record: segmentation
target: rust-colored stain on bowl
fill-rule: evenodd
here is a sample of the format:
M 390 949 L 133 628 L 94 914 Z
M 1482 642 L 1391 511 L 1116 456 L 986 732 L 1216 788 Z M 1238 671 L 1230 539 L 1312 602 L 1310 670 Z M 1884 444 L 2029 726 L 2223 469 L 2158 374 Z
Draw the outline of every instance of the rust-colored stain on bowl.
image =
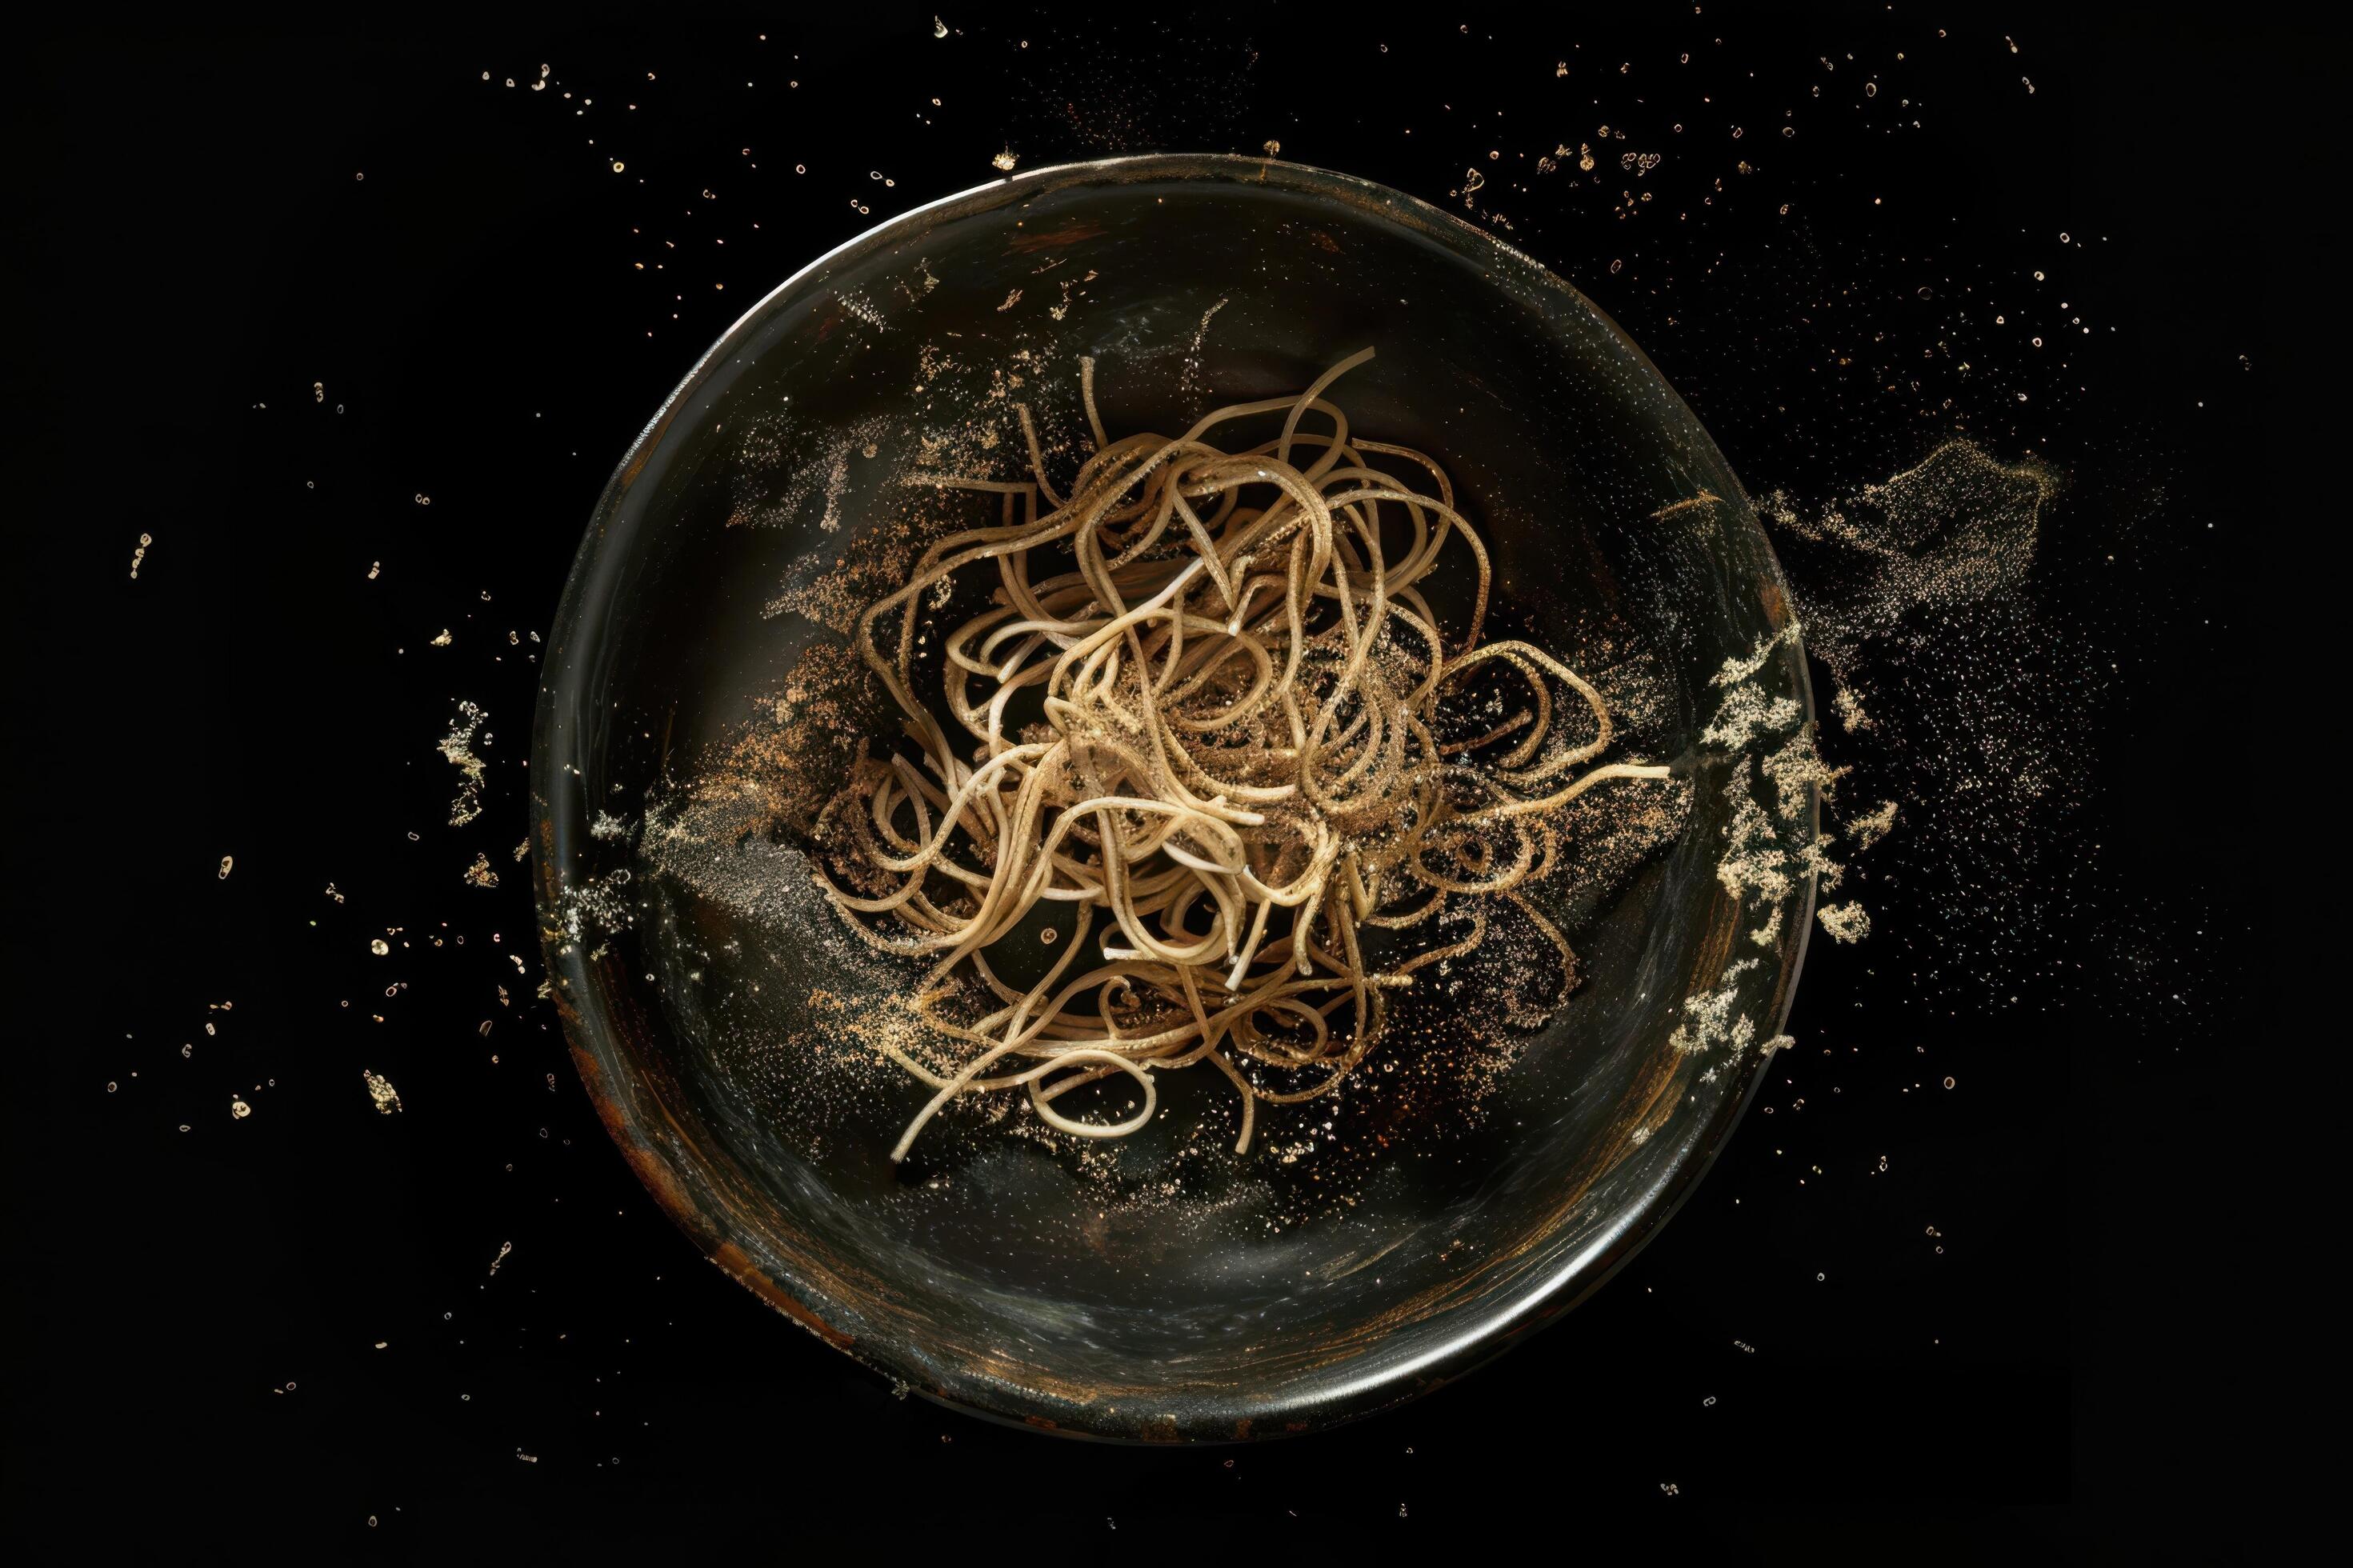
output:
M 1008 250 L 1013 253 L 1027 255 L 1073 245 L 1102 237 L 1106 231 L 1101 224 L 1080 220 L 1051 231 L 1017 230 L 1008 240 Z
M 780 1289 L 765 1273 L 753 1264 L 744 1250 L 731 1243 L 723 1243 L 711 1252 L 711 1260 L 740 1281 L 751 1287 L 780 1310 L 838 1349 L 849 1350 L 856 1342 L 855 1336 L 836 1328 Z

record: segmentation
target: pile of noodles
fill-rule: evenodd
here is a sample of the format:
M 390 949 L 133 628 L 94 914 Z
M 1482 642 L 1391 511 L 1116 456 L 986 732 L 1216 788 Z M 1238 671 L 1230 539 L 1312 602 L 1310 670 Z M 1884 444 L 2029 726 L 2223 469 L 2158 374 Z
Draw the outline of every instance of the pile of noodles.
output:
M 1249 1150 L 1258 1105 L 1313 1101 L 1340 1085 L 1383 1037 L 1390 993 L 1428 965 L 1472 952 L 1505 906 L 1559 950 L 1562 996 L 1575 982 L 1575 954 L 1525 892 L 1557 858 L 1552 814 L 1604 780 L 1668 777 L 1665 767 L 1593 763 L 1611 743 L 1611 719 L 1595 689 L 1545 650 L 1524 641 L 1480 641 L 1491 583 L 1488 558 L 1439 466 L 1418 451 L 1358 438 L 1324 392 L 1371 349 L 1345 359 L 1297 396 L 1218 408 L 1180 436 L 1106 437 L 1094 403 L 1092 361 L 1081 362 L 1094 448 L 1064 491 L 1050 480 L 1028 409 L 1020 409 L 1032 477 L 1017 482 L 924 476 L 910 482 L 1001 495 L 1001 523 L 946 536 L 924 552 L 903 585 L 862 613 L 856 642 L 903 713 L 913 753 L 867 761 L 819 824 L 836 871 L 818 880 L 854 929 L 877 946 L 932 961 L 910 1004 L 944 1050 L 939 1061 L 889 1044 L 885 1054 L 935 1090 L 892 1152 L 897 1161 L 933 1116 L 957 1097 L 1018 1089 L 1047 1125 L 1085 1138 L 1120 1138 L 1155 1116 L 1156 1074 L 1207 1062 L 1242 1095 L 1239 1153 Z M 913 687 L 919 619 L 950 602 L 963 573 L 995 576 L 989 607 L 945 635 L 944 710 L 965 734 L 955 738 Z M 990 967 L 989 950 L 1043 902 L 1075 905 L 1075 935 L 1038 984 L 1016 990 Z M 1525 696 L 1515 712 L 1476 735 L 1443 706 L 1486 666 Z M 1468 918 L 1469 932 L 1384 967 L 1366 962 L 1363 932 Z M 1123 1121 L 1084 1121 L 1056 1105 L 1071 1090 L 1119 1073 L 1142 1089 L 1143 1107 Z M 1477 572 L 1468 625 L 1450 641 L 1422 591 L 1447 566 Z M 1275 439 L 1230 451 L 1207 438 L 1221 426 L 1281 412 Z M 1556 723 L 1557 692 L 1573 693 L 1591 722 Z M 1038 719 L 1007 733 L 1017 696 Z

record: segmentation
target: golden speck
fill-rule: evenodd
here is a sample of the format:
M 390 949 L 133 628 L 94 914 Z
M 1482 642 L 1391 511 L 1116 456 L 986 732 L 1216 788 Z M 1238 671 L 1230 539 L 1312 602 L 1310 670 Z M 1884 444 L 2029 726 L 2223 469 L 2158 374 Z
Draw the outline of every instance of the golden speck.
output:
M 364 1080 L 375 1109 L 381 1114 L 388 1115 L 400 1111 L 403 1108 L 397 1091 L 387 1079 L 369 1069 L 363 1068 Z
M 234 1119 L 244 1120 L 250 1115 L 252 1108 L 240 1098 L 233 1097 L 230 1110 Z

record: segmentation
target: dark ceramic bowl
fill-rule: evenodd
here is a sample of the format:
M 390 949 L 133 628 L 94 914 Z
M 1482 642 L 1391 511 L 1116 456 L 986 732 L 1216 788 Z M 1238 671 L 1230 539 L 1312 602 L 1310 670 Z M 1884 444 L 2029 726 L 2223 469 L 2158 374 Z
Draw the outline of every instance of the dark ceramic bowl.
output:
M 1721 994 L 1763 1040 L 1787 1014 L 1812 908 L 1810 879 L 1794 887 L 1770 946 L 1715 875 L 1734 802 L 1731 761 L 1700 747 L 1723 665 L 1787 628 L 1785 585 L 1748 502 L 1707 434 L 1641 352 L 1577 290 L 1488 234 L 1396 191 L 1305 166 L 1221 156 L 1146 156 L 1029 172 L 905 214 L 820 258 L 754 307 L 696 365 L 630 450 L 599 501 L 554 626 L 535 736 L 536 863 L 547 958 L 575 1059 L 613 1136 L 656 1198 L 714 1262 L 808 1330 L 901 1384 L 973 1413 L 1090 1437 L 1222 1441 L 1322 1428 L 1410 1399 L 1487 1359 L 1596 1289 L 1676 1209 L 1731 1132 L 1762 1075 L 1759 1054 L 1686 1053 L 1669 1045 L 1692 997 Z M 754 838 L 719 883 L 670 873 L 645 844 L 646 806 L 756 714 L 810 644 L 839 637 L 772 604 L 907 507 L 902 474 L 929 434 L 989 403 L 998 375 L 1018 374 L 1051 423 L 1073 417 L 1077 355 L 1096 354 L 1113 429 L 1170 428 L 1211 405 L 1292 391 L 1365 343 L 1379 349 L 1339 395 L 1358 431 L 1436 455 L 1491 541 L 1504 616 L 1576 660 L 1598 635 L 1651 661 L 1641 749 L 1691 782 L 1681 834 L 1574 919 L 1586 984 L 1498 1079 L 1478 1113 L 1398 1135 L 1407 1147 L 1348 1177 L 1345 1201 L 1315 1205 L 1316 1161 L 1188 1157 L 1143 1133 L 1088 1165 L 1002 1126 L 942 1135 L 894 1170 L 887 1149 L 926 1090 L 884 1075 L 847 1089 L 821 1066 L 829 1035 L 887 1012 L 897 974 L 807 910 L 807 877 L 789 846 Z M 1802 656 L 1785 637 L 1757 679 L 1810 715 Z

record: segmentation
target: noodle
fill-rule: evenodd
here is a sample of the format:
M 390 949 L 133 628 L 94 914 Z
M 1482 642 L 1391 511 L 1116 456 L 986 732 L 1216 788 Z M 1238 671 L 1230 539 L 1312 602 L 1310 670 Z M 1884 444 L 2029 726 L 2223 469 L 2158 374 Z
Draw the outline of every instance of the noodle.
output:
M 1437 463 L 1411 449 L 1356 439 L 1325 391 L 1373 350 L 1342 360 L 1297 396 L 1220 407 L 1178 437 L 1107 437 L 1095 401 L 1094 362 L 1082 360 L 1082 395 L 1095 448 L 1064 490 L 1052 486 L 1029 409 L 1018 409 L 1032 474 L 1025 483 L 920 475 L 908 482 L 1000 495 L 1001 523 L 956 532 L 926 550 L 902 587 L 864 610 L 855 643 L 900 708 L 913 753 L 865 762 L 819 820 L 840 877 L 817 872 L 825 894 L 867 942 L 931 961 L 911 1005 L 930 1030 L 971 1053 L 945 1073 L 893 1047 L 889 1057 L 934 1092 L 891 1152 L 899 1161 L 931 1119 L 959 1097 L 1019 1089 L 1046 1126 L 1085 1139 L 1120 1138 L 1148 1124 L 1157 1105 L 1155 1074 L 1208 1061 L 1243 1097 L 1238 1154 L 1250 1150 L 1260 1104 L 1297 1104 L 1332 1092 L 1383 1037 L 1390 992 L 1484 940 L 1492 899 L 1516 910 L 1560 956 L 1562 999 L 1576 981 L 1575 952 L 1524 890 L 1553 868 L 1558 834 L 1546 817 L 1604 780 L 1668 778 L 1664 766 L 1588 763 L 1609 748 L 1614 730 L 1602 698 L 1573 670 L 1534 644 L 1481 640 L 1492 585 L 1489 558 Z M 995 577 L 987 609 L 947 633 L 943 649 L 944 710 L 970 739 L 960 747 L 914 687 L 919 619 L 951 598 L 968 569 Z M 1043 904 L 1076 904 L 1076 931 L 1043 979 L 1024 992 L 1002 983 L 985 954 Z M 1451 652 L 1422 591 L 1458 537 L 1477 574 L 1467 629 Z M 1445 700 L 1487 665 L 1525 691 L 1508 719 L 1460 740 Z M 1366 963 L 1359 930 L 1414 928 L 1451 911 L 1472 933 L 1383 968 Z M 1055 1106 L 1066 1093 L 1116 1074 L 1142 1087 L 1143 1110 L 1115 1123 L 1085 1120 Z M 1277 438 L 1231 452 L 1204 439 L 1222 425 L 1281 412 Z M 966 967 L 997 1008 L 958 1024 L 942 1005 L 976 989 L 955 978 Z M 1555 687 L 1582 701 L 1592 732 L 1571 742 L 1556 722 Z M 1432 496 L 1377 465 L 1392 458 L 1435 483 Z M 1008 734 L 1016 704 L 1043 716 Z M 1080 959 L 1100 921 L 1099 964 Z

